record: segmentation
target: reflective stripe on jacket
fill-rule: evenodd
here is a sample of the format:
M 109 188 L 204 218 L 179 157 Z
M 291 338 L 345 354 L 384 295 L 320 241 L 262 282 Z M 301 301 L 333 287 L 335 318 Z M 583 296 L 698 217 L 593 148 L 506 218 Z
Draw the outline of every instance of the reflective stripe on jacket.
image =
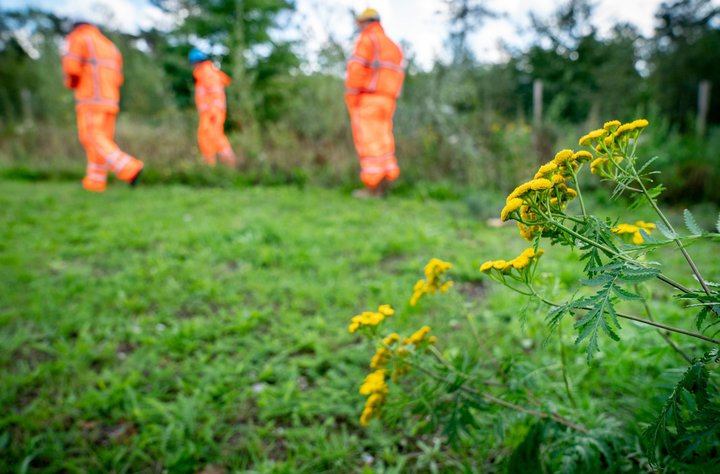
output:
M 73 30 L 67 37 L 66 42 L 67 53 L 63 55 L 62 65 L 66 86 L 75 90 L 76 105 L 92 105 L 117 111 L 119 107 L 120 88 L 123 82 L 122 67 L 122 57 L 117 47 L 94 26 L 90 25 L 81 25 Z
M 226 109 L 226 104 L 225 87 L 231 83 L 230 77 L 220 70 L 210 61 L 206 60 L 196 65 L 193 71 L 193 75 L 195 80 L 195 100 L 197 108 L 201 112 L 214 108 Z
M 403 55 L 399 47 L 385 35 L 384 30 L 378 21 L 366 27 L 361 33 L 352 56 L 347 62 L 346 89 L 346 94 L 357 94 L 369 92 L 383 94 L 394 98 L 400 95 L 404 78 L 403 65 Z

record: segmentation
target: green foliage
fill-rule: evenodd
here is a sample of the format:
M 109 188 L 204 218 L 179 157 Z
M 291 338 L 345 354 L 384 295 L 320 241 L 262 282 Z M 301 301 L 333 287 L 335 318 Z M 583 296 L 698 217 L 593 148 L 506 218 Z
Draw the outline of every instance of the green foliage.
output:
M 613 472 L 621 472 L 625 469 L 636 469 L 629 460 L 624 459 L 623 444 L 630 441 L 617 432 L 619 427 L 615 421 L 606 419 L 606 425 L 587 433 L 570 433 L 553 423 L 545 421 L 534 423 L 518 448 L 514 451 L 509 463 L 507 472 L 542 472 L 577 473 L 594 473 L 609 469 Z
M 292 12 L 295 4 L 289 0 L 253 0 L 238 2 L 234 0 L 211 1 L 205 0 L 183 0 L 179 3 L 172 0 L 152 0 L 154 4 L 171 14 L 177 15 L 178 23 L 177 27 L 163 36 L 163 48 L 168 74 L 184 73 L 184 80 L 176 85 L 178 92 L 189 91 L 188 85 L 191 81 L 191 68 L 186 58 L 191 46 L 197 46 L 216 54 L 222 61 L 223 68 L 235 80 L 228 90 L 229 113 L 228 120 L 238 128 L 252 126 L 252 122 L 256 117 L 262 121 L 276 121 L 285 111 L 284 103 L 291 96 L 286 84 L 292 81 L 289 74 L 297 68 L 299 61 L 291 42 L 274 38 L 270 31 L 281 27 L 281 15 Z M 187 15 L 178 15 L 178 6 Z
M 519 185 L 508 197 L 501 217 L 518 221 L 522 236 L 527 239 L 533 238 L 536 246 L 546 237 L 553 244 L 581 249 L 580 261 L 587 260 L 584 268 L 587 278 L 576 280 L 581 286 L 600 288 L 593 295 L 574 295 L 563 303 L 556 303 L 539 294 L 532 277 L 519 287 L 508 283 L 505 278 L 493 278 L 516 292 L 552 307 L 545 319 L 551 329 L 560 334 L 564 315 L 575 315 L 574 327 L 578 332 L 575 345 L 587 340 L 587 363 L 599 352 L 599 337 L 603 334 L 619 342 L 620 318 L 668 331 L 660 334 L 674 351 L 687 362 L 692 358 L 669 337 L 669 332 L 691 337 L 717 345 L 719 341 L 708 335 L 719 322 L 720 296 L 719 285 L 706 280 L 686 248 L 687 244 L 717 236 L 703 230 L 689 209 L 683 212 L 683 219 L 690 235 L 681 237 L 656 202 L 663 185 L 649 186 L 656 171 L 649 171 L 654 159 L 642 162 L 636 154 L 639 136 L 648 124 L 645 119 L 629 123 L 612 122 L 580 139 L 580 143 L 591 148 L 596 153 L 560 151 L 552 161 L 542 166 L 532 181 Z M 694 361 L 663 407 L 658 418 L 645 434 L 652 464 L 665 467 L 681 464 L 698 465 L 700 470 L 712 461 L 720 441 L 720 410 L 715 405 L 717 385 L 710 383 L 711 372 L 720 360 L 717 347 L 700 359 Z M 661 221 L 660 231 L 668 240 L 659 240 L 649 235 L 656 225 L 638 219 L 635 224 L 617 223 L 611 227 L 612 218 L 597 218 L 582 199 L 580 173 L 584 163 L 581 156 L 587 161 L 593 160 L 592 172 L 615 184 L 614 198 L 628 192 L 635 196 L 629 209 L 638 209 L 640 203 L 647 204 Z M 675 297 L 686 303 L 688 308 L 701 307 L 695 322 L 700 334 L 660 323 L 654 318 L 653 304 L 641 295 L 641 287 L 659 282 L 683 293 Z M 661 273 L 661 263 L 646 260 L 650 253 L 670 244 L 679 248 L 688 269 L 702 289 L 688 289 L 688 283 L 682 284 Z M 575 464 L 571 462 L 571 470 L 583 469 L 592 472 L 599 470 L 599 464 L 590 464 L 586 455 L 579 451 Z M 580 200 L 580 213 L 575 212 L 561 202 L 569 184 L 577 188 L 569 195 Z M 641 303 L 646 316 L 642 318 L 616 310 L 621 301 L 629 307 Z M 502 274 L 511 272 L 513 263 L 497 260 L 484 263 L 480 270 L 486 271 L 488 263 Z M 563 380 L 569 401 L 575 404 L 571 391 L 565 356 L 562 352 Z M 632 234 L 632 244 L 617 245 L 618 237 Z M 668 458 L 660 461 L 656 452 L 661 442 Z M 583 433 L 587 432 L 553 416 L 552 419 Z M 688 402 L 685 391 L 695 396 L 694 403 Z M 667 441 L 673 433 L 677 439 Z M 605 450 L 596 445 L 605 457 Z M 566 179 L 561 173 L 572 175 Z
M 605 248 L 600 247 L 587 244 L 581 247 L 582 254 L 580 258 L 581 261 L 586 260 L 584 270 L 589 276 L 593 277 L 603 269 L 603 259 L 611 258 L 614 252 L 619 252 L 608 223 L 604 222 L 591 214 L 585 223 L 575 225 L 574 230 L 591 241 L 601 243 Z M 575 244 L 575 240 L 566 238 L 562 243 L 571 246 Z M 560 239 L 566 234 L 561 234 Z
M 620 451 L 604 448 L 603 465 L 638 471 L 633 427 L 644 419 L 633 413 L 653 398 L 658 372 L 678 366 L 671 350 L 657 344 L 657 336 L 626 323 L 622 343 L 605 346 L 596 370 L 590 370 L 568 337 L 565 341 L 577 410 L 564 405 L 557 344 L 546 343 L 546 324 L 529 316 L 522 324 L 517 316 L 518 298 L 503 288 L 490 288 L 478 278 L 478 241 L 487 255 L 522 251 L 514 228 L 489 229 L 459 202 L 412 196 L 377 202 L 354 201 L 345 192 L 306 187 L 230 187 L 148 186 L 131 191 L 114 181 L 105 195 L 87 195 L 76 183 L 3 181 L 0 203 L 0 327 L 2 383 L 0 387 L 0 472 L 20 469 L 93 471 L 161 469 L 195 473 L 210 465 L 229 471 L 343 472 L 354 471 L 422 472 L 431 470 L 502 471 L 535 422 L 533 417 L 473 400 L 473 423 L 444 397 L 439 387 L 484 380 L 494 373 L 513 389 L 502 395 L 505 400 L 547 413 L 555 411 L 585 424 L 594 438 L 603 429 L 616 434 Z M 452 364 L 443 383 L 430 383 L 422 377 L 407 378 L 407 396 L 391 390 L 391 402 L 399 408 L 380 423 L 361 429 L 357 421 L 363 399 L 356 392 L 370 362 L 367 347 L 347 332 L 346 320 L 355 311 L 393 299 L 399 302 L 394 328 L 404 333 L 428 322 L 440 338 L 438 346 Z M 549 472 L 600 455 L 581 434 L 547 420 L 539 456 Z M 443 298 L 428 298 L 412 309 L 406 302 L 426 255 L 438 255 L 457 263 L 452 276 L 457 285 Z M 541 278 L 559 282 L 579 269 L 573 258 L 558 251 L 543 255 Z M 455 411 L 457 443 L 454 450 L 440 426 L 433 424 L 427 405 L 437 399 L 445 421 Z M 653 295 L 668 319 L 681 324 L 686 317 L 673 307 L 670 293 L 659 291 Z M 676 252 L 667 252 L 669 274 L 683 269 Z M 557 283 L 557 297 L 571 296 L 564 284 Z M 576 456 L 570 446 L 575 436 L 584 453 Z M 697 242 L 696 252 L 713 252 L 706 242 Z M 718 261 L 709 261 L 710 277 L 719 273 Z M 624 208 L 610 204 L 614 215 L 623 215 Z
M 706 233 L 701 229 L 692 213 L 686 208 L 683 212 L 683 216 L 685 224 L 688 229 L 692 235 L 702 235 Z
M 650 81 L 654 89 L 654 97 L 663 112 L 674 117 L 685 127 L 689 127 L 696 110 L 696 101 L 684 99 L 688 97 L 696 98 L 698 94 L 697 89 L 700 81 L 709 80 L 713 84 L 720 83 L 720 69 L 713 66 L 720 53 L 720 32 L 717 21 L 720 12 L 711 0 L 675 0 L 661 4 L 656 15 L 660 25 L 656 28 L 655 40 L 652 44 L 651 69 Z M 710 120 L 717 121 L 720 117 L 718 110 L 720 99 L 717 94 L 713 94 L 709 108 Z
M 716 456 L 720 449 L 720 393 L 715 382 L 711 382 L 707 366 L 720 364 L 720 349 L 715 348 L 696 360 L 685 372 L 668 397 L 657 419 L 644 431 L 643 436 L 648 445 L 649 460 L 657 466 L 659 462 L 658 452 L 667 453 L 685 463 L 691 464 L 695 460 Z
M 503 241 L 471 216 L 461 202 L 398 197 L 376 203 L 356 200 L 343 191 L 291 186 L 239 188 L 174 186 L 147 186 L 130 191 L 123 183 L 112 182 L 104 195 L 89 195 L 75 183 L 2 181 L 0 200 L 0 369 L 0 473 L 27 469 L 51 471 L 142 471 L 162 468 L 172 472 L 198 472 L 213 464 L 228 471 L 359 472 L 363 469 L 421 471 L 432 462 L 439 466 L 477 465 L 479 453 L 462 444 L 462 452 L 452 452 L 444 442 L 432 442 L 433 434 L 415 436 L 421 423 L 403 418 L 394 432 L 377 427 L 360 428 L 357 417 L 362 401 L 356 390 L 368 362 L 365 348 L 347 332 L 344 316 L 368 303 L 385 301 L 407 293 L 426 254 L 440 252 L 458 261 L 476 257 L 475 238 L 483 236 L 499 247 Z M 433 298 L 435 321 L 446 326 L 449 304 Z M 409 312 L 398 324 L 399 330 L 418 326 Z M 474 268 L 469 264 L 462 269 L 470 276 Z M 468 291 L 480 286 L 468 282 Z
M 175 115 L 176 104 L 170 88 L 167 87 L 169 80 L 168 74 L 161 67 L 162 61 L 157 51 L 142 52 L 137 47 L 138 40 L 125 35 L 112 34 L 111 38 L 120 50 L 123 56 L 123 72 L 125 80 L 123 86 L 121 97 L 121 110 L 146 119 Z
M 532 104 L 531 87 L 533 80 L 542 79 L 550 120 L 570 120 L 576 123 L 586 120 L 589 110 L 594 116 L 623 116 L 635 112 L 636 105 L 642 102 L 643 92 L 640 76 L 636 68 L 639 33 L 629 25 L 617 25 L 612 29 L 610 38 L 604 40 L 599 38 L 591 20 L 594 13 L 594 6 L 586 0 L 570 0 L 560 5 L 547 21 L 533 16 L 533 25 L 536 35 L 536 40 L 529 50 L 514 60 L 518 74 L 522 78 L 525 107 L 529 110 Z
M 700 307 L 700 311 L 696 317 L 696 325 L 698 329 L 705 332 L 709 332 L 712 328 L 720 324 L 720 291 L 717 290 L 720 286 L 714 283 L 705 281 L 705 283 L 711 290 L 709 296 L 706 292 L 697 291 L 675 295 L 679 300 L 688 302 L 688 307 Z M 719 333 L 716 330 L 714 334 Z
M 598 337 L 602 333 L 619 342 L 617 331 L 620 327 L 615 307 L 617 299 L 633 301 L 642 299 L 642 297 L 622 287 L 620 284 L 633 285 L 656 278 L 660 272 L 657 268 L 636 266 L 625 262 L 616 262 L 605 266 L 593 268 L 589 270 L 594 276 L 589 279 L 581 279 L 580 283 L 587 286 L 600 286 L 601 288 L 596 294 L 575 300 L 569 305 L 568 310 L 586 310 L 586 313 L 573 325 L 579 332 L 576 342 L 577 345 L 586 339 L 588 340 L 587 354 L 588 363 L 592 360 L 594 353 L 599 351 Z
M 67 122 L 72 115 L 72 100 L 69 93 L 63 87 L 60 66 L 60 58 L 56 40 L 62 27 L 62 18 L 55 15 L 34 9 L 29 9 L 22 11 L 0 11 L 0 85 L 0 122 L 22 122 L 29 123 L 38 120 L 54 123 Z

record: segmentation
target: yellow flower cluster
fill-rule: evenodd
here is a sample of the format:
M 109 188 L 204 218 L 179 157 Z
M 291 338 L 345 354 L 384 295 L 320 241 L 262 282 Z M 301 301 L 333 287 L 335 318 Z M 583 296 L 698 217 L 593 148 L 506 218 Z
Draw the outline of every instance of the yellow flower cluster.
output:
M 615 130 L 613 134 L 614 138 L 617 139 L 627 136 L 632 132 L 637 130 L 638 131 L 643 129 L 649 125 L 649 122 L 645 119 L 639 119 L 632 122 L 623 124 L 618 126 Z
M 520 273 L 532 263 L 530 262 L 536 262 L 544 252 L 541 248 L 536 251 L 534 247 L 530 247 L 525 250 L 519 255 L 510 261 L 500 260 L 491 260 L 483 263 L 480 268 L 480 272 L 489 273 L 495 271 L 501 274 L 508 274 L 514 269 Z
M 603 128 L 597 129 L 592 131 L 580 138 L 578 142 L 580 146 L 590 146 L 594 141 L 604 137 L 611 133 L 608 129 Z
M 354 333 L 360 328 L 368 326 L 376 326 L 382 322 L 387 317 L 392 316 L 395 312 L 390 305 L 381 305 L 376 312 L 364 312 L 353 317 L 348 329 L 350 333 Z
M 425 348 L 437 340 L 435 336 L 427 337 L 432 328 L 424 326 L 407 338 L 403 338 L 396 333 L 392 333 L 383 339 L 383 345 L 378 348 L 370 363 L 370 367 L 374 370 L 365 379 L 359 390 L 360 394 L 368 396 L 360 421 L 361 425 L 366 426 L 370 420 L 378 415 L 386 400 L 389 390 L 386 381 L 386 376 L 388 372 L 388 365 L 394 355 L 401 361 L 392 372 L 392 379 L 396 380 L 408 372 L 408 365 L 402 361 L 410 352 Z
M 643 243 L 644 239 L 640 231 L 641 229 L 649 234 L 653 230 L 657 227 L 655 224 L 642 221 L 636 221 L 635 224 L 619 224 L 615 227 L 611 229 L 613 233 L 620 235 L 625 234 L 633 234 L 632 242 L 636 245 L 639 245 Z
M 623 124 L 617 120 L 613 120 L 605 123 L 602 129 L 593 130 L 579 139 L 580 146 L 588 146 L 593 148 L 598 154 L 605 155 L 608 159 L 592 162 L 596 166 L 591 166 L 591 171 L 597 174 L 601 171 L 603 166 L 610 162 L 609 158 L 611 155 L 617 164 L 622 158 L 614 153 L 616 149 L 621 149 L 627 142 L 629 138 L 636 138 L 640 131 L 648 126 L 649 122 L 645 119 L 638 119 L 631 122 Z M 633 135 L 633 131 L 638 133 Z
M 359 390 L 360 394 L 368 396 L 365 406 L 360 419 L 361 425 L 366 426 L 370 420 L 374 417 L 385 402 L 388 392 L 388 387 L 385 381 L 386 369 L 378 369 L 368 375 L 365 379 Z
M 554 159 L 540 167 L 532 180 L 522 184 L 513 190 L 506 199 L 506 205 L 501 211 L 500 217 L 503 222 L 511 218 L 518 220 L 518 226 L 523 237 L 530 241 L 543 232 L 544 228 L 541 224 L 528 224 L 532 222 L 538 222 L 540 217 L 535 209 L 539 209 L 545 212 L 563 212 L 568 202 L 577 196 L 577 192 L 566 185 L 565 181 L 572 177 L 582 164 L 591 160 L 593 156 L 590 152 L 583 150 L 575 152 L 566 148 L 557 153 Z
M 424 326 L 410 336 L 411 337 L 403 339 L 403 345 L 411 344 L 417 347 L 425 341 L 427 340 L 428 343 L 432 344 L 436 342 L 435 336 L 427 337 L 428 333 L 432 330 L 429 326 Z
M 413 290 L 413 294 L 410 301 L 411 306 L 415 306 L 418 300 L 425 294 L 435 294 L 436 292 L 445 293 L 453 285 L 453 281 L 442 281 L 442 275 L 452 268 L 452 264 L 448 263 L 436 258 L 432 258 L 425 267 L 424 271 L 425 275 L 425 279 L 418 280 L 414 286 Z

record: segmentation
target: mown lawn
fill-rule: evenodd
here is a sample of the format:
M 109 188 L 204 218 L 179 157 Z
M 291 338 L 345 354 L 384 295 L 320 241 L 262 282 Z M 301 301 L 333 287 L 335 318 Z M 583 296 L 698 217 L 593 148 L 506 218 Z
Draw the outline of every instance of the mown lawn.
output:
M 339 191 L 288 187 L 221 189 L 152 186 L 131 191 L 117 184 L 103 195 L 89 195 L 73 183 L 25 183 L 0 181 L 0 450 L 0 471 L 141 472 L 394 472 L 461 469 L 480 472 L 500 470 L 532 421 L 523 415 L 483 418 L 487 443 L 450 450 L 440 433 L 420 432 L 411 414 L 388 425 L 377 421 L 362 429 L 357 421 L 365 399 L 356 392 L 373 351 L 361 337 L 346 332 L 351 316 L 388 302 L 398 310 L 391 327 L 406 333 L 428 323 L 439 338 L 438 348 L 447 352 L 488 350 L 532 379 L 537 396 L 561 405 L 566 402 L 558 361 L 558 338 L 543 344 L 547 335 L 542 311 L 519 316 L 525 301 L 483 279 L 477 269 L 484 259 L 512 257 L 526 247 L 513 226 L 490 230 L 461 201 L 443 202 L 398 197 L 376 202 L 358 201 Z M 653 403 L 681 365 L 658 336 L 625 323 L 620 345 L 606 340 L 595 367 L 586 366 L 583 350 L 573 349 L 570 325 L 564 339 L 572 355 L 572 375 L 579 406 L 562 412 L 592 427 L 613 419 L 632 430 L 648 419 Z M 447 296 L 424 299 L 416 309 L 407 304 L 414 284 L 430 256 L 455 263 L 451 277 L 458 283 Z M 578 264 L 564 251 L 550 249 L 544 258 L 542 279 L 559 292 L 577 277 Z M 657 291 L 655 298 L 668 309 L 661 320 L 692 328 L 668 303 L 670 295 Z M 720 262 L 706 257 L 707 277 L 719 279 Z M 481 349 L 468 328 L 471 321 L 488 346 Z M 689 282 L 676 254 L 669 254 L 682 281 Z M 697 246 L 700 254 L 711 255 L 706 247 Z M 678 341 L 693 350 L 695 342 Z

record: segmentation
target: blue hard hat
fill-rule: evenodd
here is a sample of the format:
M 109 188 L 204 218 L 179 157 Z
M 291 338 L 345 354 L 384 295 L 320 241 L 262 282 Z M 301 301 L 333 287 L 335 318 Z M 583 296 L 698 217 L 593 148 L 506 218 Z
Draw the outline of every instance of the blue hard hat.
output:
M 195 63 L 204 61 L 208 59 L 208 55 L 201 51 L 196 48 L 193 48 L 188 55 L 188 59 L 191 63 Z

